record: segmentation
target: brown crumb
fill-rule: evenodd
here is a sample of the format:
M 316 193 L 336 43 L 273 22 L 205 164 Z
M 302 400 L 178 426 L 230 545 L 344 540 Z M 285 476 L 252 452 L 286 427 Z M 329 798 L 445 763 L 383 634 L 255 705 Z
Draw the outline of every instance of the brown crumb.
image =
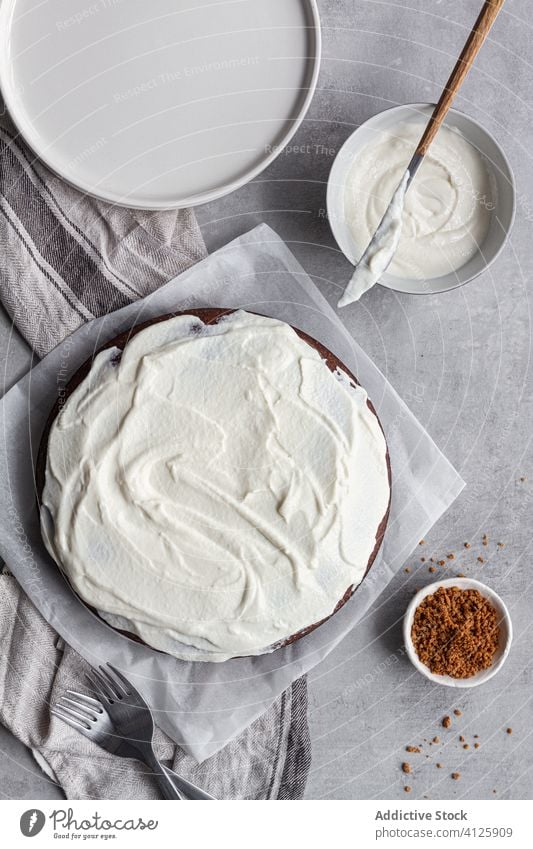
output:
M 437 736 L 435 736 L 432 742 L 435 744 L 439 744 L 440 742 L 440 738 Z
M 440 769 L 444 767 L 443 766 L 441 763 L 436 763 L 436 767 Z
M 459 578 L 464 578 L 465 576 L 465 574 L 463 573 L 457 573 L 456 577 L 457 576 Z
M 454 711 L 455 716 L 459 717 L 462 716 L 462 712 L 459 708 L 455 708 Z
M 466 743 L 463 745 L 463 749 L 468 750 L 470 747 L 468 743 Z
M 428 570 L 430 573 L 434 573 L 436 572 L 436 568 L 434 566 L 430 566 Z
M 455 772 L 451 774 L 451 778 L 454 780 L 458 780 L 461 778 L 461 774 L 457 772 Z
M 474 736 L 474 739 L 478 739 L 479 737 L 479 735 L 477 734 L 472 735 Z
M 426 562 L 426 558 L 425 557 L 421 557 L 420 560 L 423 564 L 424 563 Z
M 409 763 L 405 762 L 403 762 L 401 766 L 402 770 L 405 774 L 409 774 L 413 771 Z
M 519 481 L 523 483 L 524 482 L 528 479 L 524 476 L 521 476 L 519 479 Z
M 431 563 L 435 563 L 435 559 L 432 557 L 431 556 L 430 561 Z
M 462 735 L 459 736 L 459 741 L 462 742 L 466 741 L 465 740 L 464 736 Z
M 483 564 L 485 561 L 485 560 L 482 556 L 478 556 L 477 559 L 477 561 Z
M 502 548 L 505 547 L 505 544 L 502 542 L 498 542 L 497 545 L 498 548 Z
M 474 743 L 474 748 L 477 749 L 480 747 L 480 743 L 479 742 L 475 742 L 477 743 Z
M 425 540 L 423 539 L 419 541 L 419 545 L 423 545 L 425 544 Z
M 405 573 L 410 573 L 411 571 L 410 567 L 405 567 Z
M 509 727 L 509 728 L 506 729 L 506 733 L 510 735 L 513 733 L 513 729 Z
M 497 790 L 496 792 L 496 789 L 493 789 L 493 794 L 496 794 Z
M 449 560 L 453 560 L 455 559 L 455 555 L 454 553 L 451 553 L 447 554 L 447 559 Z
M 444 566 L 446 562 L 445 560 L 439 560 L 438 563 L 439 566 Z
M 412 790 L 412 788 L 410 786 L 406 785 L 405 787 L 404 785 L 404 790 L 406 793 L 410 793 Z
M 469 542 L 465 542 L 464 544 L 464 548 L 469 549 L 471 548 L 471 544 Z
M 440 587 L 434 594 L 425 597 L 415 611 L 411 633 L 413 644 L 419 658 L 435 675 L 446 675 L 459 679 L 465 679 L 491 666 L 499 644 L 500 631 L 497 612 L 492 603 L 477 590 L 463 590 L 453 587 Z
M 482 544 L 485 546 L 487 546 L 489 542 L 489 540 L 487 534 L 483 534 L 482 539 Z
M 442 725 L 444 728 L 448 728 L 451 726 L 452 722 L 451 717 L 447 715 L 443 717 L 442 721 Z
M 416 746 L 415 746 L 410 745 L 406 746 L 406 751 L 410 753 L 419 753 L 421 752 L 420 748 Z

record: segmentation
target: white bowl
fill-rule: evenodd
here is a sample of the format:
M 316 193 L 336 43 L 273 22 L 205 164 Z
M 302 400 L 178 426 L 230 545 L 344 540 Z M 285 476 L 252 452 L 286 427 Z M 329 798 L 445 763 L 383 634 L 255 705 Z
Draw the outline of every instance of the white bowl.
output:
M 403 634 L 407 655 L 417 670 L 435 683 L 458 688 L 465 688 L 474 687 L 486 682 L 496 674 L 502 667 L 509 653 L 512 641 L 512 624 L 508 610 L 504 602 L 496 592 L 484 584 L 476 580 L 465 578 L 453 578 L 431 583 L 419 591 L 410 602 L 403 619 Z M 413 644 L 411 633 L 415 611 L 422 601 L 428 596 L 433 594 L 441 587 L 457 587 L 464 590 L 472 589 L 477 590 L 486 598 L 488 598 L 498 612 L 500 628 L 500 643 L 493 662 L 492 666 L 466 679 L 456 679 L 446 675 L 437 675 L 432 673 L 427 666 L 420 661 Z
M 467 263 L 457 270 L 441 277 L 429 279 L 402 278 L 386 272 L 382 277 L 379 284 L 400 292 L 414 294 L 431 294 L 451 290 L 467 283 L 487 269 L 498 256 L 506 243 L 514 221 L 516 202 L 514 176 L 510 165 L 500 146 L 489 132 L 467 115 L 456 110 L 450 110 L 445 123 L 458 130 L 479 152 L 485 161 L 494 182 L 496 199 L 488 233 L 478 252 Z M 376 114 L 359 127 L 347 140 L 336 157 L 328 180 L 327 199 L 328 217 L 333 234 L 341 250 L 351 263 L 355 264 L 362 254 L 367 245 L 356 245 L 345 217 L 345 188 L 348 175 L 356 157 L 367 144 L 374 142 L 381 133 L 403 123 L 419 123 L 429 120 L 434 105 L 418 103 L 398 106 Z

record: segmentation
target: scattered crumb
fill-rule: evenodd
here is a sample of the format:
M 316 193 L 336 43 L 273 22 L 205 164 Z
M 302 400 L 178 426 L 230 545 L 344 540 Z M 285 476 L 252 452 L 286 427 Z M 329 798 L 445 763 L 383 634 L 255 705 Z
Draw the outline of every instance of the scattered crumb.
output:
M 412 790 L 412 788 L 410 786 L 406 785 L 405 787 L 404 785 L 404 790 L 406 793 L 410 793 Z
M 459 737 L 459 741 L 463 743 L 465 742 L 465 739 L 463 735 L 460 735 Z
M 487 534 L 483 534 L 482 541 L 483 546 L 488 546 L 489 540 Z
M 478 739 L 479 737 L 479 735 L 477 734 L 472 735 L 474 736 L 474 739 Z
M 435 559 L 432 557 L 431 556 L 430 561 L 431 563 L 435 563 Z
M 505 546 L 506 545 L 502 542 L 498 542 L 497 545 L 498 548 L 504 548 Z
M 513 733 L 513 729 L 509 727 L 509 728 L 506 729 L 506 733 L 510 735 Z
M 455 559 L 455 555 L 454 553 L 451 553 L 447 554 L 447 559 L 449 560 L 453 560 Z
M 442 720 L 442 724 L 444 728 L 448 728 L 451 726 L 452 722 L 451 717 L 447 715 L 445 716 L 444 716 Z
M 439 566 L 444 566 L 446 562 L 445 560 L 439 560 L 438 563 Z
M 523 483 L 524 482 L 528 479 L 525 476 L 521 476 L 519 479 L 519 481 Z M 495 790 L 494 792 L 496 792 Z
M 475 742 L 477 743 L 474 743 L 474 748 L 477 749 L 480 747 L 480 743 L 479 742 Z
M 425 544 L 425 540 L 423 539 L 419 541 L 419 545 L 423 545 Z
M 471 544 L 469 542 L 465 542 L 464 544 L 464 548 L 469 549 L 471 548 Z
M 443 766 L 441 763 L 438 763 L 437 762 L 436 767 L 440 769 L 444 767 Z
M 461 572 L 462 573 L 457 573 L 456 577 L 463 578 L 465 577 L 465 574 Z
M 430 573 L 434 573 L 436 572 L 436 568 L 434 566 L 430 566 L 428 570 Z
M 440 742 L 440 738 L 437 736 L 435 736 L 432 742 L 435 744 L 439 744 Z
M 455 772 L 451 774 L 451 778 L 454 780 L 458 780 L 461 778 L 461 774 L 457 772 Z
M 404 573 L 410 573 L 411 571 L 410 567 L 406 567 L 404 571 L 406 572 Z
M 462 716 L 462 712 L 459 708 L 455 708 L 454 711 L 455 716 L 459 717 Z
M 466 743 L 463 745 L 463 749 L 468 750 L 470 747 L 468 743 Z
M 413 771 L 409 763 L 405 762 L 403 762 L 401 766 L 402 770 L 405 774 L 409 774 Z
M 421 557 L 420 560 L 423 564 L 424 563 L 426 562 L 426 558 L 425 557 Z
M 482 556 L 478 556 L 477 559 L 477 561 L 483 564 L 485 561 L 485 560 Z
M 420 748 L 416 746 L 409 745 L 407 746 L 406 747 L 406 751 L 410 753 L 420 753 Z

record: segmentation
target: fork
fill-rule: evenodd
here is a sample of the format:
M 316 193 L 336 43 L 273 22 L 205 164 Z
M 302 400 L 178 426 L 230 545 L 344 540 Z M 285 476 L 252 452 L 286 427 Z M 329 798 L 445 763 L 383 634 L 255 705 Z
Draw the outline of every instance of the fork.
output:
M 139 692 L 116 668 L 107 663 L 107 668 L 100 666 L 99 671 L 93 670 L 87 677 L 94 691 L 99 695 L 100 699 L 70 690 L 59 701 L 51 710 L 53 714 L 111 753 L 119 756 L 141 760 L 151 769 L 165 799 L 181 799 L 212 800 L 213 797 L 160 763 L 155 755 L 152 742 L 154 730 L 153 718 L 150 709 Z

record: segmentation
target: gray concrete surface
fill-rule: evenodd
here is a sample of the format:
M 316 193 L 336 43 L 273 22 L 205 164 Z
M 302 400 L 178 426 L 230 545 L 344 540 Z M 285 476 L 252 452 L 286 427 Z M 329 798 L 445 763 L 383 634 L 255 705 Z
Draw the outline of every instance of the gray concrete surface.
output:
M 307 791 L 308 798 L 405 798 L 404 784 L 413 787 L 409 798 L 531 798 L 533 787 L 533 690 L 530 539 L 533 514 L 531 328 L 533 186 L 532 57 L 533 28 L 528 0 L 509 0 L 456 104 L 490 129 L 506 150 L 516 174 L 518 205 L 516 224 L 508 247 L 489 272 L 467 286 L 441 296 L 403 296 L 379 287 L 341 315 L 352 334 L 374 359 L 467 481 L 466 490 L 407 564 L 412 571 L 400 574 L 362 623 L 310 677 L 310 722 L 313 744 L 313 764 Z M 283 236 L 326 297 L 334 303 L 351 270 L 336 248 L 324 215 L 326 182 L 334 154 L 352 130 L 373 113 L 399 103 L 436 99 L 479 8 L 481 0 L 319 0 L 323 20 L 324 56 L 318 92 L 294 143 L 263 176 L 232 196 L 199 209 L 198 215 L 210 250 L 264 220 Z M 432 685 L 413 671 L 402 653 L 400 618 L 414 589 L 434 579 L 420 557 L 440 559 L 448 553 L 457 553 L 445 570 L 451 575 L 461 572 L 488 582 L 508 601 L 515 629 L 514 647 L 504 671 L 481 688 L 460 692 Z M 23 749 L 3 730 L 0 734 L 0 788 L 11 797 L 44 798 L 56 791 L 39 773 Z M 9 323 L 3 318 L 0 327 L 1 352 L 9 381 L 25 367 L 27 353 L 17 338 L 8 339 Z M 414 769 L 406 781 L 400 769 L 406 759 Z M 407 744 L 422 746 L 421 754 L 405 755 Z M 452 729 L 441 728 L 442 716 L 452 713 Z M 465 750 L 458 736 L 463 735 L 471 748 Z M 460 781 L 452 781 L 451 772 L 461 772 Z M 481 545 L 484 532 L 490 537 L 488 546 Z M 442 743 L 428 745 L 437 734 Z

